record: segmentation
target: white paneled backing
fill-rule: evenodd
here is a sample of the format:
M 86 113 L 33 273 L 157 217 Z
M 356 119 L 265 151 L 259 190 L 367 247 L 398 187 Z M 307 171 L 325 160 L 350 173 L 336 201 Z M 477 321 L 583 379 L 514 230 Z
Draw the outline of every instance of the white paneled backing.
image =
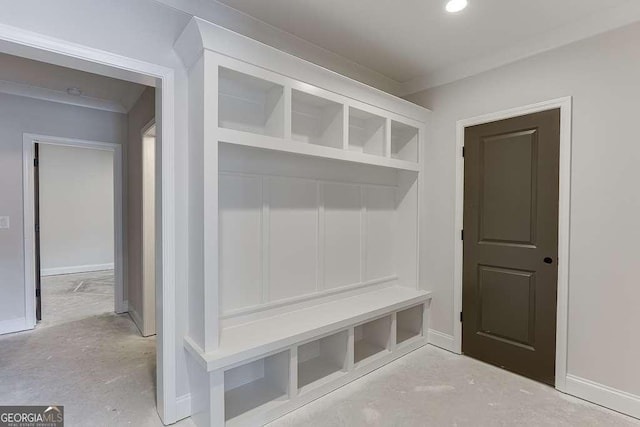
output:
M 361 282 L 361 252 L 362 230 L 361 223 L 363 219 L 361 213 L 362 200 L 360 186 L 351 184 L 327 183 L 322 185 L 324 206 L 324 289 L 330 289 L 350 285 Z
M 269 296 L 271 301 L 275 301 L 316 292 L 317 286 L 318 234 L 318 184 L 311 180 L 272 177 L 268 179 L 270 192 L 269 209 L 269 257 L 270 261 Z
M 224 174 L 220 176 L 219 208 L 220 234 L 220 274 L 222 306 L 224 311 L 260 304 L 263 300 L 262 289 L 262 183 L 261 177 Z
M 371 280 L 376 278 L 389 276 L 395 273 L 394 251 L 395 221 L 395 189 L 390 187 L 372 186 L 366 186 L 364 190 L 364 203 L 366 214 L 365 257 L 366 261 L 364 275 L 364 280 Z
M 236 315 L 281 301 L 318 296 L 359 286 L 373 285 L 396 276 L 394 252 L 396 186 L 361 184 L 240 172 L 221 172 L 220 180 L 220 278 L 223 314 Z

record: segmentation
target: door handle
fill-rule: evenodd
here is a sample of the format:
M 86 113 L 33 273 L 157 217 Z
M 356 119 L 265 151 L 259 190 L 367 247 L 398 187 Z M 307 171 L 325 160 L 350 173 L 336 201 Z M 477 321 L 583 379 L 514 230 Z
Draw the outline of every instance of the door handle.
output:
M 553 259 L 551 257 L 548 257 L 544 258 L 544 263 L 548 264 L 552 264 L 553 263 Z

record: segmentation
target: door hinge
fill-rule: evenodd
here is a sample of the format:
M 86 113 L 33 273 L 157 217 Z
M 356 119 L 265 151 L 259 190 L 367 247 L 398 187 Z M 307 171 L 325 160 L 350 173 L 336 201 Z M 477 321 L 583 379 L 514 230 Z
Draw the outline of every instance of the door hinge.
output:
M 40 232 L 40 229 L 39 224 L 35 224 L 35 232 L 38 233 Z
M 462 156 L 464 159 L 465 155 L 465 148 L 463 145 L 462 150 Z
M 462 324 L 463 320 L 463 313 L 461 310 L 460 315 L 460 321 Z
M 461 230 L 461 240 L 464 241 L 464 230 Z
M 36 288 L 35 296 L 38 298 L 40 297 L 40 289 Z
M 38 158 L 34 158 L 34 167 L 38 167 L 39 165 L 39 163 Z

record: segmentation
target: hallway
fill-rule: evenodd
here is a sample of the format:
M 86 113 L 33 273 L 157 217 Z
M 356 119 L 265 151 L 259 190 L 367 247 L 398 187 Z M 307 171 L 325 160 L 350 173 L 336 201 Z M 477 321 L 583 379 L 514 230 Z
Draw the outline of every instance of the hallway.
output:
M 143 338 L 128 314 L 116 315 L 114 309 L 113 270 L 104 271 L 43 277 L 42 287 L 43 303 L 43 319 L 34 330 L 0 337 L 0 403 L 4 405 L 45 404 L 59 404 L 65 407 L 65 425 L 72 426 L 162 426 L 155 407 L 155 337 Z
M 0 401 L 3 405 L 46 404 L 64 405 L 66 426 L 162 426 L 155 408 L 155 337 L 143 338 L 127 314 L 102 313 L 83 319 L 56 324 L 21 333 L 0 337 Z

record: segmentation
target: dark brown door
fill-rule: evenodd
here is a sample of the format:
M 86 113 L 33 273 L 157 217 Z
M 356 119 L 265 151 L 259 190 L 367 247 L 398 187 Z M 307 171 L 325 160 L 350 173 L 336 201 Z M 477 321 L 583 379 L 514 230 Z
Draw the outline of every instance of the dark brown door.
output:
M 35 241 L 35 278 L 36 310 L 36 320 L 39 321 L 42 319 L 41 306 L 41 270 L 40 243 L 40 226 L 39 179 L 39 144 L 35 142 L 34 147 L 34 207 L 35 231 L 34 235 Z
M 557 284 L 560 111 L 557 109 L 466 128 L 465 133 L 463 314 L 463 352 L 467 355 L 548 384 L 554 384 L 555 358 Z

